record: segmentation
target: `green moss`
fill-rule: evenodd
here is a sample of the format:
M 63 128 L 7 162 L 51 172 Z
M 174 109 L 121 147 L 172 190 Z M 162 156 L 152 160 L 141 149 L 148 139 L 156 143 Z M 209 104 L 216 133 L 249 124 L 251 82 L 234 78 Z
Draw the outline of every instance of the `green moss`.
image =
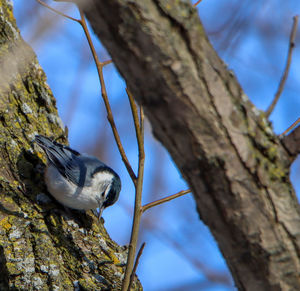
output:
M 276 165 L 271 164 L 271 166 L 269 168 L 270 179 L 274 181 L 276 180 L 280 180 L 286 177 L 287 177 L 287 173 L 286 169 L 281 169 L 283 168 L 279 167 L 275 164 Z
M 10 275 L 17 275 L 21 274 L 21 271 L 17 269 L 16 264 L 14 263 L 8 263 L 7 262 L 6 267 Z
M 277 159 L 278 155 L 278 151 L 276 146 L 274 145 L 272 145 L 268 147 L 267 150 L 267 154 L 270 161 L 275 161 Z
M 12 226 L 13 225 L 9 222 L 9 218 L 8 217 L 4 217 L 1 221 L 0 219 L 0 227 L 6 231 L 6 232 L 10 230 Z

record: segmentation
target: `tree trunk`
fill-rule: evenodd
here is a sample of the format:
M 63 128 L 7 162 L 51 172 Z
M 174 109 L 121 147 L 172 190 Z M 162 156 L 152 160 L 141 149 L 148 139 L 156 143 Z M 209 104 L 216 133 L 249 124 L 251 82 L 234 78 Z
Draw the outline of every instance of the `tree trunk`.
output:
M 200 217 L 210 228 L 226 260 L 239 290 L 300 290 L 300 217 L 298 202 L 289 180 L 289 168 L 297 152 L 291 153 L 274 133 L 263 112 L 256 109 L 242 90 L 233 74 L 220 59 L 208 41 L 195 9 L 186 1 L 144 0 L 119 0 L 101 1 L 89 0 L 80 2 L 95 32 L 107 49 L 119 71 L 126 81 L 130 91 L 144 108 L 147 116 L 151 123 L 154 135 L 168 150 L 182 174 L 192 189 Z
M 45 75 L 38 63 L 36 57 L 31 49 L 21 38 L 13 17 L 11 3 L 1 0 L 0 33 L 0 61 L 1 65 L 0 82 L 0 128 L 1 134 L 0 145 L 0 290 L 116 290 L 120 289 L 127 252 L 110 239 L 103 226 L 92 213 L 85 214 L 74 211 L 67 213 L 62 206 L 47 197 L 42 175 L 45 159 L 40 149 L 31 142 L 37 133 L 59 137 L 62 141 L 66 141 L 61 121 L 57 114 L 54 98 L 47 84 Z M 142 290 L 140 283 L 135 279 L 133 290 Z

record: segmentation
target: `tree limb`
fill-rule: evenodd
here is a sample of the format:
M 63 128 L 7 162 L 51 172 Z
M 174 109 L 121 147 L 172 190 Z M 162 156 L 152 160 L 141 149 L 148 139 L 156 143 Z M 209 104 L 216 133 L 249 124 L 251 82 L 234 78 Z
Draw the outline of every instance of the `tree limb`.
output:
M 300 290 L 300 217 L 298 202 L 292 187 L 289 182 L 289 169 L 291 157 L 270 127 L 263 113 L 258 111 L 243 92 L 234 76 L 219 58 L 208 41 L 195 9 L 185 1 L 172 1 L 156 0 L 134 1 L 119 0 L 101 1 L 85 1 L 84 10 L 95 32 L 107 49 L 119 71 L 126 81 L 129 89 L 143 107 L 152 127 L 154 135 L 168 150 L 193 192 L 200 216 L 213 233 L 233 275 L 237 287 L 241 290 Z

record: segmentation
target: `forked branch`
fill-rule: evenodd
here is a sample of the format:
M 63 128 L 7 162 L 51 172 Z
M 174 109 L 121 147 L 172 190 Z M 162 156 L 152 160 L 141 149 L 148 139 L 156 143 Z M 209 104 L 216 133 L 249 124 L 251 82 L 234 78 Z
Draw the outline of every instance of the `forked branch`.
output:
M 134 260 L 136 252 L 140 224 L 142 212 L 141 209 L 141 204 L 143 184 L 145 155 L 144 148 L 144 113 L 142 107 L 140 107 L 140 121 L 139 119 L 137 106 L 135 102 L 133 97 L 127 89 L 126 90 L 130 104 L 135 126 L 136 136 L 138 144 L 139 159 L 138 166 L 138 172 L 137 181 L 135 189 L 135 195 L 134 214 L 129 247 L 127 261 L 125 273 L 122 285 L 122 291 L 126 291 L 130 289 L 130 278 L 133 272 L 134 264 Z
M 189 190 L 183 190 L 177 193 L 166 197 L 152 202 L 147 204 L 143 206 L 142 207 L 142 213 L 143 213 L 147 210 L 153 207 L 164 203 L 170 201 L 179 197 L 187 194 L 191 192 L 191 190 L 187 189 Z
M 142 206 L 141 204 L 143 185 L 145 155 L 144 146 L 144 114 L 142 106 L 138 115 L 138 108 L 132 95 L 127 88 L 126 90 L 129 100 L 133 118 L 135 129 L 138 146 L 139 159 L 138 166 L 138 175 L 136 176 L 128 160 L 121 142 L 119 134 L 116 127 L 107 94 L 103 73 L 103 67 L 113 61 L 110 60 L 101 62 L 98 57 L 89 32 L 82 10 L 78 7 L 80 15 L 80 19 L 76 19 L 65 14 L 51 7 L 40 0 L 36 0 L 42 5 L 54 12 L 78 23 L 82 26 L 94 59 L 97 69 L 101 88 L 101 92 L 107 113 L 107 118 L 110 124 L 120 153 L 123 161 L 135 187 L 135 197 L 134 214 L 130 242 L 125 273 L 122 285 L 122 291 L 128 291 L 132 283 L 137 266 L 145 244 L 144 242 L 139 251 L 134 264 L 134 262 L 136 251 L 141 217 L 143 213 L 148 209 L 166 202 L 191 192 L 190 190 L 186 190 Z

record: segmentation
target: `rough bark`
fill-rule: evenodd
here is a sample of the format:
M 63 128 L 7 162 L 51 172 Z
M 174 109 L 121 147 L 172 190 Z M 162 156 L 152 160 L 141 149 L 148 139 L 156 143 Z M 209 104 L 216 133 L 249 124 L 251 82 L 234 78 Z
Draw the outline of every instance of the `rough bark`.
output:
M 73 211 L 66 212 L 63 207 L 48 197 L 43 180 L 43 172 L 45 157 L 41 150 L 31 143 L 36 133 L 44 134 L 48 136 L 60 137 L 60 141 L 66 141 L 60 120 L 58 116 L 54 98 L 47 84 L 45 75 L 38 63 L 35 55 L 28 45 L 21 38 L 13 17 L 11 3 L 1 0 L 0 5 L 0 154 L 0 290 L 116 290 L 120 289 L 127 251 L 119 246 L 110 239 L 103 226 L 92 213 L 85 214 Z M 142 290 L 141 286 L 136 279 L 133 290 Z
M 127 0 L 89 0 L 80 2 L 94 30 L 112 57 L 114 63 L 126 81 L 129 88 L 139 103 L 143 105 L 155 136 L 167 149 L 193 191 L 200 217 L 210 228 L 227 262 L 239 290 L 300 290 L 300 213 L 297 199 L 289 180 L 289 167 L 295 156 L 288 151 L 274 133 L 263 112 L 256 109 L 242 90 L 234 75 L 219 58 L 208 41 L 195 9 L 186 1 L 146 0 L 141 1 Z

